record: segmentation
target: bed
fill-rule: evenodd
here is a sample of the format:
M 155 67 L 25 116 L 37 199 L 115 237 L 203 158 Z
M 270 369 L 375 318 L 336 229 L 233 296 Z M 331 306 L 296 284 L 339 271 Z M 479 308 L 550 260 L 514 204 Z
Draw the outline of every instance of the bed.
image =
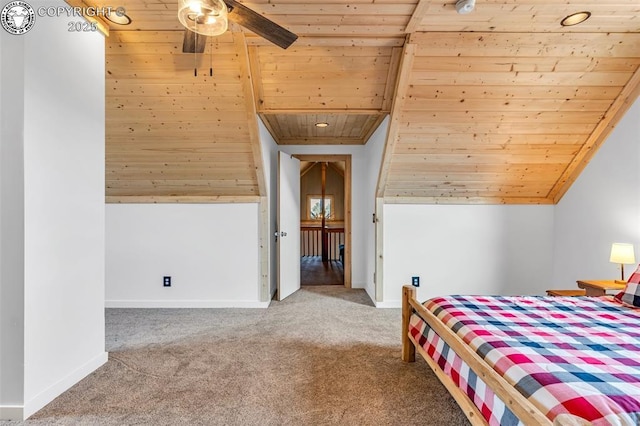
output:
M 402 359 L 406 362 L 414 362 L 416 351 L 422 356 L 454 398 L 472 424 L 509 425 L 514 424 L 537 425 L 635 425 L 640 424 L 640 310 L 628 308 L 606 297 L 554 297 L 448 296 L 433 298 L 422 304 L 416 300 L 415 288 L 406 285 L 403 289 L 402 331 Z

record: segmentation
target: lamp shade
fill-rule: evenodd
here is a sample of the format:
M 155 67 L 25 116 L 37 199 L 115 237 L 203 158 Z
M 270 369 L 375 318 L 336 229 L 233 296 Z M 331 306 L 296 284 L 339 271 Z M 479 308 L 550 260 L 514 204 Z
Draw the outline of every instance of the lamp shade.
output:
M 228 19 L 227 21 L 228 8 L 223 0 L 179 0 L 178 7 L 178 18 L 181 24 L 186 28 L 196 33 L 208 36 L 215 36 L 224 33 L 228 27 Z
M 612 245 L 610 257 L 610 262 L 614 263 L 623 264 L 635 264 L 634 248 L 632 244 L 622 243 L 613 243 Z

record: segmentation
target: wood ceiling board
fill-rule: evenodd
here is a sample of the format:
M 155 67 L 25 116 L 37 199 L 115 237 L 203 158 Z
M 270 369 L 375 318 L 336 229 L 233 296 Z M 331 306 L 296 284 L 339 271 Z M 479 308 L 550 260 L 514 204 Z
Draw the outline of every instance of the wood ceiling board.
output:
M 420 25 L 430 7 L 430 0 L 419 0 L 418 4 L 415 7 L 412 14 L 410 20 L 405 28 L 405 33 L 412 33 L 416 31 Z
M 402 113 L 400 120 L 407 129 L 415 122 L 420 122 L 420 125 L 430 127 L 431 125 L 462 124 L 473 122 L 488 123 L 496 126 L 500 123 L 516 124 L 518 123 L 531 124 L 551 124 L 555 123 L 562 124 L 588 124 L 597 122 L 603 117 L 604 113 L 597 111 L 542 111 L 538 112 L 532 111 L 517 111 L 513 112 L 491 111 L 485 111 L 480 108 L 477 110 L 463 110 L 431 111 L 427 112 L 421 111 L 406 111 Z M 468 105 L 463 105 L 464 109 Z
M 626 72 L 633 73 L 640 63 L 640 58 L 594 57 L 474 57 L 473 61 L 469 61 L 467 57 L 417 57 L 414 64 L 414 71 L 442 71 L 465 72 L 583 72 L 587 71 L 616 72 Z
M 381 113 L 387 103 L 385 96 L 389 97 L 388 85 L 395 83 L 397 63 L 397 48 L 374 46 L 356 46 L 292 47 L 286 51 L 269 46 L 250 46 L 251 69 L 259 78 L 254 85 L 254 92 L 258 94 L 257 107 L 267 128 L 279 144 L 364 144 L 381 120 Z M 329 122 L 329 128 L 319 129 L 313 125 L 317 122 Z
M 395 146 L 399 139 L 400 127 L 400 118 L 408 92 L 408 84 L 417 48 L 416 44 L 406 43 L 403 49 L 398 72 L 391 111 L 391 116 L 381 163 L 376 190 L 376 197 L 384 197 Z
M 343 47 L 401 47 L 404 43 L 405 38 L 403 33 L 402 35 L 386 36 L 380 36 L 378 35 L 374 37 L 366 36 L 355 37 L 351 36 L 340 36 L 336 37 L 322 36 L 300 36 L 295 43 L 295 47 L 334 47 L 338 46 Z M 247 34 L 246 45 L 253 46 L 272 46 L 270 42 L 260 37 Z
M 380 114 L 343 114 L 331 113 L 305 114 L 301 113 L 295 114 L 264 114 L 260 116 L 278 144 L 365 144 L 373 126 L 379 123 Z M 319 122 L 327 122 L 329 127 L 319 128 L 314 125 Z
M 607 111 L 613 100 L 587 100 L 565 99 L 526 99 L 522 98 L 515 100 L 489 99 L 465 99 L 464 97 L 460 99 L 433 99 L 415 98 L 411 97 L 406 102 L 407 110 L 414 112 L 424 112 L 422 113 L 456 110 L 463 102 L 465 107 L 472 111 L 479 110 L 487 112 L 529 112 L 533 113 L 540 112 L 596 112 Z
M 132 193 L 136 193 L 138 197 L 146 196 L 147 197 L 166 197 L 185 196 L 185 192 L 190 196 L 201 196 L 205 197 L 226 196 L 237 196 L 239 188 L 248 195 L 252 195 L 259 196 L 251 193 L 257 193 L 257 188 L 240 188 L 236 187 L 226 188 L 208 188 L 204 185 L 200 184 L 191 186 L 181 183 L 174 186 L 164 185 L 160 182 L 155 185 L 151 183 L 146 183 L 144 187 L 140 186 L 130 185 L 130 181 L 125 182 L 124 185 L 121 181 L 117 181 L 115 185 L 106 184 L 106 190 L 109 194 L 109 198 L 115 197 L 119 198 L 124 197 L 130 197 Z
M 559 201 L 570 186 L 577 178 L 581 172 L 622 117 L 640 95 L 640 66 L 624 89 L 607 112 L 608 118 L 600 122 L 583 146 L 581 151 L 576 155 L 550 193 L 549 196 L 556 204 Z
M 171 111 L 199 111 L 205 108 L 217 112 L 233 112 L 244 111 L 245 106 L 241 101 L 239 96 L 236 101 L 229 102 L 223 107 L 219 105 L 216 106 L 216 98 L 214 95 L 204 96 L 182 96 L 178 97 L 174 96 L 160 96 L 163 90 L 159 90 L 158 96 L 143 96 L 135 98 L 113 96 L 106 99 L 106 107 L 110 109 L 116 109 L 126 111 L 129 109 L 140 110 L 155 110 L 159 109 Z
M 234 42 L 236 50 L 236 54 L 240 60 L 240 75 L 245 103 L 245 115 L 249 132 L 249 142 L 252 149 L 254 169 L 260 196 L 267 196 L 266 178 L 263 166 L 262 150 L 257 119 L 256 102 L 254 98 L 253 87 L 253 80 L 250 67 L 249 56 L 243 33 L 236 33 L 234 36 Z
M 107 52 L 114 50 L 123 49 L 130 50 L 132 54 L 144 52 L 153 53 L 147 49 L 156 45 L 163 48 L 161 44 L 167 43 L 173 46 L 177 46 L 177 53 L 182 54 L 183 33 L 182 28 L 178 31 L 144 30 L 146 31 L 134 31 L 124 28 L 119 31 L 112 31 L 109 38 L 109 43 L 105 46 Z M 233 35 L 230 31 L 215 37 L 215 42 L 219 44 L 221 48 L 233 43 Z M 168 53 L 173 51 L 173 49 L 159 51 L 158 53 Z M 177 20 L 177 5 L 175 10 L 170 13 L 176 13 Z M 137 43 L 124 45 L 121 43 Z
M 553 145 L 572 144 L 582 145 L 584 142 L 585 135 L 575 134 L 531 134 L 517 135 L 486 133 L 432 133 L 428 134 L 418 133 L 409 133 L 403 132 L 403 147 L 409 147 L 417 145 L 440 146 L 446 147 L 457 144 L 462 144 L 471 149 L 475 146 L 480 146 L 486 144 L 512 145 L 521 144 L 530 145 L 541 144 Z
M 260 195 L 260 190 L 251 133 L 247 125 L 247 100 L 243 89 L 242 62 L 232 38 L 223 37 L 206 46 L 214 50 L 214 68 L 217 61 L 221 65 L 214 73 L 214 79 L 208 76 L 209 63 L 200 64 L 198 78 L 193 75 L 193 56 L 176 49 L 176 43 L 181 44 L 181 34 L 147 32 L 156 35 L 157 40 L 144 35 L 123 33 L 107 40 L 106 77 L 106 160 L 107 196 L 111 199 L 132 196 L 194 196 L 203 197 Z M 153 53 L 147 52 L 145 46 L 153 46 Z
M 640 54 L 638 47 L 640 40 L 640 33 L 498 33 L 431 32 L 427 33 L 413 33 L 410 37 L 410 42 L 419 44 L 417 56 L 423 56 L 444 57 L 451 56 L 474 57 L 478 56 L 513 57 L 563 57 L 567 56 L 586 57 L 628 57 L 637 58 Z
M 292 137 L 288 138 L 284 138 L 280 140 L 279 145 L 362 145 L 363 143 L 361 138 L 349 138 L 345 137 L 339 138 L 333 138 L 315 137 L 311 138 L 297 137 Z
M 582 143 L 570 144 L 537 144 L 533 145 L 529 144 L 478 144 L 474 145 L 464 142 L 460 143 L 438 144 L 401 144 L 396 147 L 395 153 L 399 155 L 404 154 L 428 155 L 441 153 L 444 154 L 489 154 L 518 155 L 576 155 L 580 150 L 583 145 Z
M 461 183 L 472 182 L 479 183 L 483 182 L 488 183 L 498 182 L 509 183 L 513 183 L 542 182 L 546 184 L 553 185 L 557 179 L 549 177 L 547 180 L 541 180 L 540 177 L 529 173 L 518 175 L 506 172 L 502 173 L 493 172 L 493 173 L 486 172 L 448 173 L 443 178 L 442 174 L 437 172 L 427 173 L 422 172 L 418 175 L 413 175 L 402 180 L 397 178 L 387 186 L 393 188 L 404 188 L 421 187 L 424 182 L 432 182 L 439 184 L 451 183 L 452 181 Z
M 427 168 L 417 166 L 409 167 L 397 163 L 390 166 L 395 180 L 404 180 L 408 177 L 418 177 L 423 173 L 441 173 L 442 176 L 448 176 L 449 173 L 507 173 L 515 176 L 519 176 L 523 174 L 532 174 L 559 175 L 564 172 L 566 166 L 561 164 L 553 163 L 539 164 L 531 163 L 513 164 L 515 163 L 487 164 L 473 164 L 469 163 L 463 164 L 449 164 L 445 163 L 439 164 L 432 164 Z
M 430 3 L 419 24 L 415 27 L 416 31 L 462 31 L 529 32 L 640 32 L 640 23 L 637 18 L 640 14 L 640 5 L 634 0 L 605 2 L 589 1 L 568 1 L 564 2 L 528 0 L 522 1 L 501 1 L 484 1 L 478 4 L 473 12 L 466 15 L 457 15 L 454 1 L 443 3 Z M 591 18 L 581 24 L 570 27 L 561 26 L 560 21 L 570 14 L 584 10 L 592 12 Z M 447 19 L 454 15 L 457 19 Z
M 616 107 L 629 101 L 617 101 L 640 64 L 640 30 L 638 1 L 553 0 L 485 0 L 469 16 L 456 15 L 453 0 L 445 2 L 376 0 L 338 1 L 257 0 L 244 3 L 301 36 L 289 50 L 283 51 L 247 31 L 243 37 L 249 48 L 249 68 L 240 63 L 232 31 L 244 31 L 237 28 L 215 39 L 214 70 L 218 62 L 218 75 L 208 79 L 208 57 L 197 58 L 200 82 L 193 85 L 191 58 L 180 57 L 182 38 L 180 31 L 130 31 L 132 26 L 111 30 L 114 43 L 107 42 L 107 54 L 117 74 L 107 79 L 107 109 L 121 109 L 110 118 L 113 156 L 134 155 L 132 166 L 140 168 L 162 158 L 175 140 L 187 145 L 185 151 L 177 153 L 183 166 L 219 155 L 225 164 L 219 168 L 229 174 L 235 161 L 228 155 L 253 153 L 250 133 L 240 117 L 247 101 L 240 75 L 244 72 L 253 77 L 254 106 L 272 134 L 280 134 L 284 143 L 361 143 L 366 126 L 352 114 L 370 115 L 369 136 L 393 105 L 399 59 L 405 31 L 413 32 L 408 39 L 417 45 L 406 92 L 396 116 L 391 118 L 390 144 L 398 149 L 386 151 L 383 166 L 389 174 L 389 187 L 408 201 L 417 193 L 407 176 L 423 177 L 444 191 L 449 178 L 439 178 L 437 173 L 460 172 L 449 176 L 469 185 L 470 193 L 460 198 L 459 188 L 449 196 L 461 202 L 550 202 L 547 198 L 516 190 L 515 182 L 523 182 L 540 192 L 556 178 L 569 183 L 594 146 L 595 134 L 605 135 Z M 123 0 L 138 29 L 180 28 L 176 18 L 175 0 Z M 341 136 L 339 140 L 313 132 L 311 114 L 336 113 L 335 128 Z M 572 9 L 591 10 L 594 15 L 586 23 L 570 28 L 559 28 L 558 21 Z M 192 164 L 193 172 L 184 170 L 188 178 L 204 173 L 208 183 L 228 179 L 207 175 L 207 168 Z M 130 149 L 123 144 L 139 142 L 146 150 L 155 140 L 162 148 L 160 152 Z M 425 201 L 446 202 L 446 196 L 422 194 Z M 511 188 L 491 187 L 488 173 Z M 402 154 L 433 157 L 427 161 L 401 159 Z M 201 108 L 211 115 L 212 123 L 198 114 Z M 152 155 L 148 163 L 137 157 L 141 152 Z M 513 196 L 494 195 L 507 188 Z M 513 164 L 503 164 L 505 154 Z M 477 182 L 467 179 L 477 172 Z M 174 167 L 167 173 L 177 177 Z M 279 119 L 286 115 L 300 117 Z
M 537 201 L 543 199 L 544 195 L 539 195 L 540 191 L 531 191 L 527 190 L 519 191 L 510 191 L 490 190 L 484 189 L 463 191 L 456 188 L 443 188 L 439 190 L 417 190 L 389 191 L 389 195 L 385 199 L 396 197 L 401 198 L 418 198 L 423 199 L 423 203 L 434 203 L 429 200 L 439 200 L 441 204 L 446 197 L 453 199 L 449 203 L 458 204 L 473 204 L 467 200 L 476 199 L 476 203 L 480 204 L 482 199 L 484 204 L 496 204 L 500 203 L 509 204 L 531 204 L 532 199 Z M 509 200 L 508 202 L 502 200 Z
M 231 51 L 223 52 L 229 48 L 214 47 L 211 53 L 210 44 L 206 46 L 206 52 L 195 57 L 191 54 L 174 53 L 168 54 L 146 54 L 126 55 L 111 54 L 109 58 L 109 65 L 116 69 L 126 67 L 128 71 L 137 70 L 147 72 L 153 70 L 167 72 L 176 72 L 180 76 L 188 78 L 193 82 L 193 73 L 189 74 L 184 73 L 185 70 L 193 70 L 194 67 L 208 69 L 210 65 L 214 65 L 214 70 L 216 73 L 223 69 L 226 72 L 237 71 L 238 66 L 238 62 L 231 57 L 227 60 L 223 61 L 214 60 L 220 55 L 228 55 L 232 53 Z M 112 75 L 112 78 L 118 78 L 118 75 Z M 209 77 L 206 73 L 201 77 Z M 213 54 L 213 59 L 210 58 L 210 54 Z M 144 77 L 149 78 L 146 74 Z
M 384 112 L 390 112 L 392 106 L 397 80 L 402 53 L 402 48 L 394 47 L 391 54 L 387 77 L 381 110 Z
M 493 204 L 553 204 L 553 202 L 547 198 L 543 197 L 513 197 L 495 196 L 497 197 L 481 196 L 477 197 L 473 196 L 463 196 L 427 197 L 394 196 L 383 198 L 385 204 L 441 204 L 448 205 Z
M 329 109 L 355 110 L 354 109 L 382 110 L 385 92 L 392 64 L 393 48 L 387 47 L 292 47 L 286 51 L 266 46 L 251 49 L 252 67 L 260 77 L 255 90 L 260 96 L 257 102 L 259 112 L 269 112 L 273 110 L 292 110 L 321 111 Z
M 198 84 L 185 82 L 181 83 L 167 83 L 156 80 L 145 80 L 133 78 L 135 79 L 107 79 L 105 86 L 107 97 L 107 102 L 111 101 L 111 96 L 124 97 L 129 97 L 143 100 L 147 97 L 165 96 L 188 97 L 207 97 L 211 96 L 218 98 L 223 94 L 233 103 L 237 102 L 242 99 L 241 91 L 234 96 L 231 96 L 235 90 L 239 89 L 239 80 L 222 83 L 218 81 L 208 84 L 204 83 Z M 222 108 L 220 105 L 208 104 L 211 108 L 216 109 Z M 194 105 L 189 102 L 188 105 Z
M 272 2 L 268 3 L 252 2 L 241 2 L 246 6 L 263 15 L 303 38 L 307 36 L 322 37 L 368 36 L 373 38 L 389 36 L 402 36 L 414 8 L 415 2 L 411 1 L 381 3 L 370 0 L 365 2 L 301 2 Z M 130 26 L 115 28 L 113 32 L 131 30 L 176 30 L 181 28 L 177 18 L 177 9 L 175 1 L 150 2 L 137 0 L 123 0 L 122 4 L 127 10 L 133 21 Z M 305 40 L 297 40 L 296 45 L 304 44 Z M 257 37 L 250 37 L 259 43 L 261 39 Z
M 438 123 L 430 124 L 414 122 L 412 123 L 404 123 L 400 137 L 402 137 L 402 132 L 415 133 L 434 133 L 438 134 L 447 133 L 487 133 L 515 135 L 530 134 L 546 134 L 550 133 L 565 134 L 580 134 L 589 135 L 594 129 L 597 123 L 577 124 L 574 123 L 570 124 L 553 123 L 542 126 L 536 123 L 530 122 L 513 123 L 505 122 L 496 124 L 492 122 L 478 122 Z
M 550 195 L 567 167 L 583 155 L 589 135 L 600 126 L 640 63 L 639 34 L 522 34 L 474 33 L 436 34 L 411 34 L 410 40 L 419 44 L 408 81 L 409 87 L 402 110 L 398 115 L 399 128 L 384 196 L 441 198 L 448 196 L 459 199 L 461 195 L 477 199 L 486 196 L 488 202 L 494 202 L 498 196 L 530 202 Z M 483 170 L 506 175 L 479 175 L 474 181 L 472 175 Z M 512 165 L 523 165 L 525 169 L 514 170 Z M 552 169 L 539 169 L 550 164 Z M 453 174 L 454 169 L 465 174 Z M 428 178 L 423 173 L 430 170 Z M 412 183 L 413 178 L 421 184 Z
M 133 203 L 140 203 L 144 204 L 155 203 L 160 203 L 164 204 L 169 203 L 192 203 L 196 204 L 219 203 L 256 203 L 260 201 L 261 196 L 185 196 L 181 195 L 165 196 L 106 196 L 106 203 L 124 203 L 128 204 Z
M 181 139 L 176 139 L 172 136 L 162 137 L 155 137 L 151 140 L 137 140 L 137 137 L 125 136 L 120 137 L 114 136 L 110 138 L 110 147 L 116 152 L 125 151 L 146 152 L 144 151 L 161 152 L 171 152 L 169 153 L 182 152 L 211 153 L 252 153 L 251 148 L 244 144 L 239 144 L 233 141 L 222 142 L 208 141 L 191 142 L 188 147 L 175 146 Z
M 409 81 L 409 85 L 474 85 L 478 86 L 485 85 L 498 85 L 503 84 L 513 86 L 523 85 L 528 86 L 538 83 L 545 86 L 573 86 L 577 85 L 590 86 L 605 86 L 622 87 L 633 73 L 611 72 L 545 72 L 443 72 L 418 71 L 413 73 Z
M 414 85 L 407 99 L 425 100 L 438 99 L 456 99 L 462 101 L 469 99 L 503 99 L 507 101 L 513 98 L 520 99 L 569 99 L 592 100 L 613 100 L 621 93 L 622 87 L 602 86 L 581 87 L 571 86 L 544 86 L 540 85 L 522 86 L 516 86 L 484 85 L 480 86 L 428 85 Z

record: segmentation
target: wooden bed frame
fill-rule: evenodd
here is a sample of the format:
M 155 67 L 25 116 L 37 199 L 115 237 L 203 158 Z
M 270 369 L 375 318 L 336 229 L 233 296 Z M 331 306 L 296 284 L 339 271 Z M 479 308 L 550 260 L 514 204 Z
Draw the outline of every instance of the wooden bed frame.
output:
M 478 409 L 468 396 L 461 390 L 457 386 L 450 377 L 446 375 L 409 333 L 410 316 L 414 313 L 418 314 L 485 383 L 525 425 L 553 425 L 551 421 L 481 358 L 458 336 L 420 303 L 416 298 L 416 291 L 413 286 L 407 285 L 403 287 L 402 310 L 402 361 L 407 362 L 414 362 L 416 350 L 424 359 L 442 383 L 454 398 L 472 425 L 484 425 L 488 424 Z

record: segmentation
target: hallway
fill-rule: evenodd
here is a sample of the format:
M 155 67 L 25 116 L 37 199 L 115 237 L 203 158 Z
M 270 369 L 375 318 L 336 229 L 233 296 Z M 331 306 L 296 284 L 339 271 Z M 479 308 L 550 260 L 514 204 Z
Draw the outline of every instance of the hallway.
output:
M 344 285 L 344 276 L 343 265 L 340 261 L 334 260 L 323 263 L 321 256 L 303 256 L 301 259 L 301 285 Z

